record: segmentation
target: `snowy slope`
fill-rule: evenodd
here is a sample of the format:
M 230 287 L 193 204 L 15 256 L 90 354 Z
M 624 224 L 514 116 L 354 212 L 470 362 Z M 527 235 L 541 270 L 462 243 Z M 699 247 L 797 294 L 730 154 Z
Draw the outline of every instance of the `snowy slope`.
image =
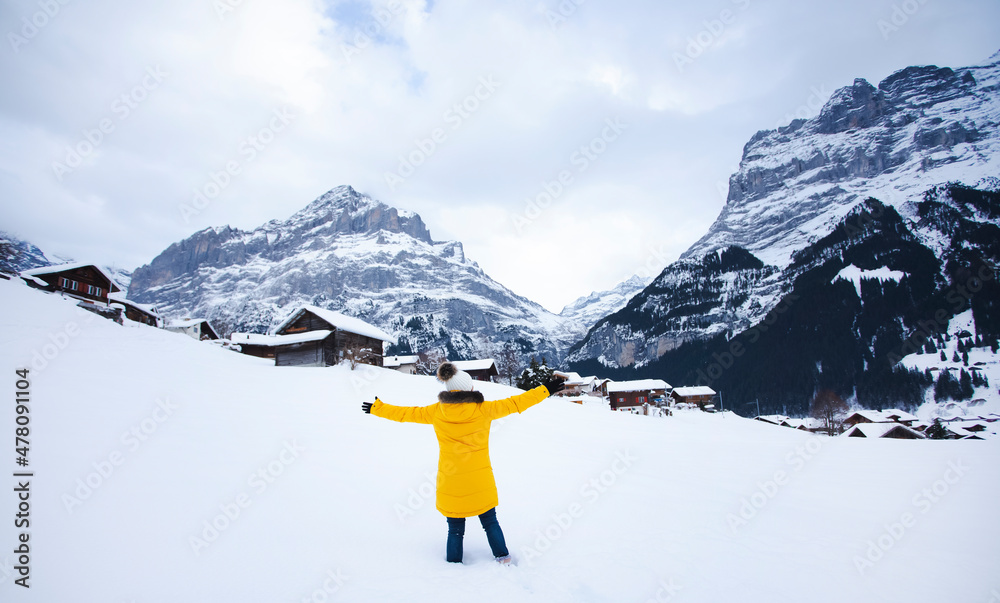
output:
M 110 602 L 297 601 L 574 601 L 988 601 L 1000 587 L 994 570 L 1000 565 L 1000 518 L 994 508 L 1000 489 L 1000 443 L 824 439 L 727 415 L 684 414 L 656 420 L 551 400 L 494 426 L 491 448 L 501 499 L 498 514 L 518 566 L 497 567 L 474 519 L 467 530 L 465 566 L 444 563 L 445 520 L 432 508 L 437 443 L 429 426 L 396 424 L 360 413 L 359 403 L 376 395 L 396 404 L 430 403 L 438 390 L 435 380 L 378 369 L 352 372 L 346 368 L 283 368 L 149 327 L 127 328 L 77 311 L 71 302 L 0 280 L 2 362 L 11 392 L 15 368 L 36 365 L 31 374 L 31 590 L 15 586 L 13 460 L 8 454 L 0 504 L 0 601 Z M 0 410 L 0 424 L 8 435 L 15 425 L 12 404 Z M 515 393 L 502 385 L 483 385 L 489 398 Z

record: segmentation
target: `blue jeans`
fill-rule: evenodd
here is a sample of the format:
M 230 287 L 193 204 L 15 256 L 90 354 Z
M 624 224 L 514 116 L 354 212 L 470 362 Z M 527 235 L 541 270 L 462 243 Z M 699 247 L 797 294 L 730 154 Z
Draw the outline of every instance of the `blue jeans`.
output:
M 478 516 L 486 533 L 489 544 L 495 557 L 503 557 L 509 554 L 501 528 L 496 517 L 495 507 Z M 446 518 L 448 525 L 448 536 L 446 548 L 446 558 L 448 562 L 462 562 L 463 556 L 463 543 L 466 518 Z

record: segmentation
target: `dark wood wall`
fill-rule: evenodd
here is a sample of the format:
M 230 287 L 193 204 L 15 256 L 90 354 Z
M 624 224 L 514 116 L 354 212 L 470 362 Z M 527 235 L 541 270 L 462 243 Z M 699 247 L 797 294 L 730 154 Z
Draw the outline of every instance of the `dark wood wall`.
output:
M 108 296 L 112 283 L 93 267 L 82 267 L 76 269 L 39 275 L 35 277 L 47 283 L 54 290 L 67 292 L 82 298 L 103 302 L 108 302 Z M 62 286 L 62 277 L 74 281 L 78 284 L 75 290 Z M 87 293 L 87 285 L 101 288 L 100 296 Z

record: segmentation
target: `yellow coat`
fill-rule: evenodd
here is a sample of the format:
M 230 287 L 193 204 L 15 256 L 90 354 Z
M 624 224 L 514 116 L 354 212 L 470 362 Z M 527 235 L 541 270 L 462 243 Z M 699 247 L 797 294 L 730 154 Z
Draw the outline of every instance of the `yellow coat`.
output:
M 395 421 L 433 424 L 440 448 L 437 480 L 437 508 L 445 517 L 460 518 L 477 516 L 497 506 L 498 495 L 489 455 L 489 434 L 492 421 L 516 412 L 520 413 L 547 398 L 550 394 L 543 385 L 517 396 L 497 401 L 484 401 L 481 392 L 441 392 L 438 403 L 420 407 L 404 407 L 385 404 L 377 399 L 371 409 L 371 414 Z

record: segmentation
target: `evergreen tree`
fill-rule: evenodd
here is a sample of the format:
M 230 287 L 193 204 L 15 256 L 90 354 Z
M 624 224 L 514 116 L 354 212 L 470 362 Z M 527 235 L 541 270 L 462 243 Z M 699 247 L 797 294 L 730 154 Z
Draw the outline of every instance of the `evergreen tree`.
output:
M 948 430 L 943 425 L 940 418 L 935 418 L 933 424 L 927 429 L 926 434 L 928 438 L 938 440 L 948 438 Z
M 935 401 L 941 402 L 952 398 L 953 388 L 955 381 L 948 370 L 945 369 L 940 371 L 940 373 L 934 387 L 934 397 Z
M 957 351 L 953 354 L 952 361 L 956 363 L 961 362 L 961 359 Z
M 947 361 L 947 358 L 944 350 L 943 349 L 940 353 L 940 360 L 944 362 L 945 361 Z
M 532 389 L 543 383 L 538 378 L 539 365 L 536 358 L 533 356 L 529 364 L 529 367 L 525 369 L 517 379 L 516 381 L 516 385 L 519 389 L 526 390 Z
M 542 385 L 551 380 L 554 370 L 547 365 L 547 361 L 544 356 L 540 365 L 536 358 L 532 357 L 528 368 L 523 371 L 516 381 L 516 386 L 520 389 L 529 390 Z
M 962 362 L 964 366 L 968 366 L 969 362 L 968 351 L 964 351 L 962 354 Z
M 974 395 L 974 389 L 971 377 L 968 372 L 962 370 L 960 375 L 958 396 L 956 399 L 960 401 L 971 400 Z

